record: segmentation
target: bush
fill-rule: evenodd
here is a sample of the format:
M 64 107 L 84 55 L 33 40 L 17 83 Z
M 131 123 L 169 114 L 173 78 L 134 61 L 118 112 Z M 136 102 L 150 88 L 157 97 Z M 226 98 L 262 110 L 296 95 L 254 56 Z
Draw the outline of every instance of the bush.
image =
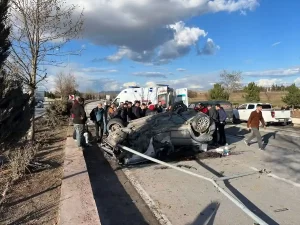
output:
M 64 100 L 57 100 L 50 104 L 50 105 L 46 110 L 47 122 L 47 126 L 54 126 L 61 125 L 66 119 L 70 114 L 70 110 L 72 106 L 72 102 L 71 102 Z

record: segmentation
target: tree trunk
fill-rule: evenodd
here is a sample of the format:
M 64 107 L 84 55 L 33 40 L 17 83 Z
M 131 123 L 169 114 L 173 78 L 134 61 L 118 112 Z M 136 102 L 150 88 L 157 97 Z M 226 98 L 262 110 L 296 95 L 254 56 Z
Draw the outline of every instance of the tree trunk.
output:
M 35 138 L 35 89 L 31 87 L 30 88 L 30 95 L 29 102 L 30 108 L 31 124 L 29 129 L 27 139 L 33 142 L 34 142 Z

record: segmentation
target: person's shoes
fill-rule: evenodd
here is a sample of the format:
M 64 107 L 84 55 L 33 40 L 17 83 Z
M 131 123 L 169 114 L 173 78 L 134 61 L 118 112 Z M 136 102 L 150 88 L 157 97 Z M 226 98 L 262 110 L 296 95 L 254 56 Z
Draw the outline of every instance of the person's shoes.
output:
M 259 150 L 264 151 L 266 149 L 262 148 L 259 148 Z
M 97 139 L 96 143 L 97 141 L 97 143 L 101 143 L 101 139 L 99 139 L 101 138 Z
M 248 147 L 249 145 L 249 144 L 245 139 L 244 142 Z

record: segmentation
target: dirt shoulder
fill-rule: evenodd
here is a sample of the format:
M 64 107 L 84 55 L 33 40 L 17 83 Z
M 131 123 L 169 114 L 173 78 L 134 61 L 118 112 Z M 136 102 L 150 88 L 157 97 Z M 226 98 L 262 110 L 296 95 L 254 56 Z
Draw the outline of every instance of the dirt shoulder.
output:
M 21 224 L 27 224 L 36 225 L 34 224 L 52 225 L 57 224 L 59 206 L 61 190 L 61 180 L 62 176 L 65 141 L 66 140 L 68 127 L 64 126 L 57 127 L 53 129 L 43 127 L 43 118 L 37 121 L 37 139 L 41 144 L 37 156 L 37 160 L 48 167 L 28 173 L 11 187 L 10 188 L 5 201 L 0 209 L 0 224 L 14 225 Z M 5 174 L 9 173 L 4 169 L 0 170 L 0 190 L 4 190 L 5 180 Z

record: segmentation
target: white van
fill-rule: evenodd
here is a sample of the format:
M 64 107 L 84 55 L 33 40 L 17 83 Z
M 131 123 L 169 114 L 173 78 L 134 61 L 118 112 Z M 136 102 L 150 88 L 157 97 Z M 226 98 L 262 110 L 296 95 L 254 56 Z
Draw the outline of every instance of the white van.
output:
M 175 102 L 182 101 L 187 107 L 188 105 L 188 93 L 187 88 L 175 89 L 171 88 L 167 85 L 156 85 L 158 86 L 150 87 L 143 87 L 133 86 L 125 89 L 121 91 L 113 101 L 117 106 L 122 102 L 128 101 L 133 102 L 137 100 L 141 102 L 142 103 L 146 103 L 150 102 L 153 104 L 157 104 L 160 100 L 165 108 L 171 105 Z

